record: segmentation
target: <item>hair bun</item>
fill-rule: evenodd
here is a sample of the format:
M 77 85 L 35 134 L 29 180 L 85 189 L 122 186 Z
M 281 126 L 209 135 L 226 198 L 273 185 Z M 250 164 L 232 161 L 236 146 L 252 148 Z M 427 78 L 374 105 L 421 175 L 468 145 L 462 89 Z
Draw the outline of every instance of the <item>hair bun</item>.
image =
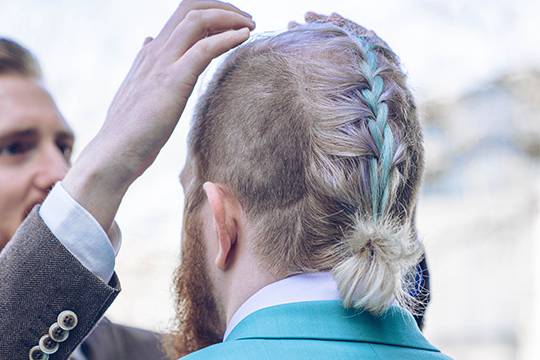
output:
M 409 305 L 412 300 L 407 291 L 408 285 L 407 276 L 418 262 L 423 253 L 423 248 L 420 242 L 415 239 L 408 224 L 400 225 L 387 220 L 383 222 L 374 222 L 357 216 L 350 231 L 345 237 L 350 246 L 351 255 L 333 269 L 333 274 L 345 307 L 362 308 L 374 314 L 381 314 L 395 301 L 411 309 Z

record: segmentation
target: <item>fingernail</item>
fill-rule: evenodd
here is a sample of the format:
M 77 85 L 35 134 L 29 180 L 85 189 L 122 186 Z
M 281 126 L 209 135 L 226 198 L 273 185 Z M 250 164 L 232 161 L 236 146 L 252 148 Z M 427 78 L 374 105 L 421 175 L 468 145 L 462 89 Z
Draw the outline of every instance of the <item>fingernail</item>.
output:
M 143 42 L 143 46 L 146 45 L 152 41 L 153 41 L 153 38 L 151 37 L 146 37 Z
M 251 29 L 254 29 L 256 27 L 256 23 L 252 20 L 250 20 L 249 23 L 248 27 Z
M 251 18 L 254 17 L 249 13 L 241 10 L 241 12 L 242 12 L 244 16 Z

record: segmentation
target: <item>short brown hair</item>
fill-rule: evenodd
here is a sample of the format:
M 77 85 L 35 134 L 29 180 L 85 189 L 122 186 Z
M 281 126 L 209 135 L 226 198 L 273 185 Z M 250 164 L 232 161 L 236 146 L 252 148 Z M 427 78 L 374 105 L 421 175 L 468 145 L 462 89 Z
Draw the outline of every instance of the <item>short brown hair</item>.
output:
M 36 78 L 41 78 L 42 74 L 40 65 L 35 57 L 28 49 L 16 42 L 10 39 L 0 37 L 0 75 L 5 74 L 14 74 Z
M 385 42 L 374 33 L 358 26 L 356 31 L 329 24 L 306 24 L 276 35 L 260 36 L 236 49 L 223 63 L 198 104 L 188 141 L 190 151 L 195 161 L 196 193 L 205 181 L 227 184 L 239 199 L 256 234 L 253 245 L 264 266 L 275 275 L 284 276 L 302 272 L 332 271 L 345 305 L 366 309 L 374 313 L 382 313 L 395 299 L 405 306 L 409 299 L 406 280 L 422 254 L 423 249 L 414 232 L 414 212 L 423 170 L 423 154 L 422 135 L 414 101 L 398 58 Z M 379 175 L 384 151 L 388 173 Z M 384 117 L 382 129 L 372 128 L 380 117 Z M 200 202 L 203 197 L 200 193 L 187 201 Z M 377 145 L 386 135 L 384 149 Z M 380 115 L 374 107 L 385 107 Z

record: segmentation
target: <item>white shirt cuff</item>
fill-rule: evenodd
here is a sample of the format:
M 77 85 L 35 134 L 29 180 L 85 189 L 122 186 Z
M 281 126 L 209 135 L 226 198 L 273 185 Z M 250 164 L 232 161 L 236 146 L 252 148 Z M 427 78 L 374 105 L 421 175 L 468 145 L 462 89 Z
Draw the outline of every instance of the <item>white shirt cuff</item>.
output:
M 114 272 L 115 258 L 120 248 L 121 242 L 121 233 L 115 222 L 109 232 L 111 239 L 93 216 L 69 195 L 59 181 L 53 188 L 41 206 L 38 213 L 52 233 L 63 245 L 69 251 L 75 256 L 79 262 L 105 283 L 109 282 Z

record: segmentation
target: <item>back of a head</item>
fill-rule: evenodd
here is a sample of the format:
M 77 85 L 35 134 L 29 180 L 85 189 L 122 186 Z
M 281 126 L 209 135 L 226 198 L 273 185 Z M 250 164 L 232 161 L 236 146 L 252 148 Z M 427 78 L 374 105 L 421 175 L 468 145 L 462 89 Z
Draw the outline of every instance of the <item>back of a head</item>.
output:
M 10 74 L 39 79 L 42 75 L 40 66 L 37 60 L 30 51 L 18 43 L 10 39 L 6 38 L 0 37 L 0 75 Z
M 189 146 L 196 162 L 197 180 L 226 183 L 237 195 L 257 235 L 252 241 L 263 267 L 278 277 L 303 272 L 332 271 L 345 306 L 365 309 L 379 315 L 394 301 L 408 305 L 407 276 L 419 260 L 423 250 L 414 232 L 414 211 L 423 168 L 423 151 L 421 130 L 417 118 L 415 104 L 397 57 L 386 44 L 372 32 L 359 27 L 354 31 L 329 24 L 307 24 L 279 34 L 259 36 L 232 52 L 221 66 L 199 102 L 189 137 Z

